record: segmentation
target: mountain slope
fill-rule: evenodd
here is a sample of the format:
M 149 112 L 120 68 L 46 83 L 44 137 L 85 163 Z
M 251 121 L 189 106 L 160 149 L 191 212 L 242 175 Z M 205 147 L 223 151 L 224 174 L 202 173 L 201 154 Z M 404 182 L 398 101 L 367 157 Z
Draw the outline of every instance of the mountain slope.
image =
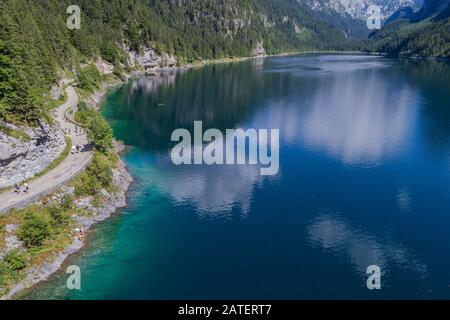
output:
M 337 5 L 333 5 L 329 0 L 297 0 L 301 3 L 303 3 L 311 9 L 313 13 L 313 17 L 317 20 L 332 25 L 342 32 L 347 38 L 364 38 L 368 36 L 369 32 L 366 26 L 366 22 L 349 14 L 344 8 L 337 3 Z
M 450 28 L 449 7 L 450 5 L 448 0 L 426 0 L 422 9 L 407 19 L 393 20 L 393 22 L 378 31 L 373 33 L 367 43 L 367 49 L 370 51 L 377 51 L 386 53 L 392 56 L 406 55 L 409 56 L 420 56 L 450 58 Z
M 366 20 L 367 16 L 367 10 L 370 5 L 374 5 L 379 6 L 384 17 L 388 17 L 401 7 L 410 7 L 417 11 L 422 6 L 423 0 L 298 0 L 300 1 L 304 1 L 312 8 L 317 11 L 327 12 L 328 11 L 335 11 L 341 14 L 350 16 L 357 19 Z
M 427 18 L 437 14 L 442 11 L 446 9 L 450 3 L 450 0 L 425 0 L 425 1 L 422 7 L 418 12 L 414 14 L 412 20 L 416 22 Z
M 371 30 L 366 27 L 367 11 L 370 5 L 376 5 L 380 7 L 383 17 L 387 18 L 397 10 L 404 7 L 408 6 L 416 10 L 418 10 L 422 4 L 422 0 L 297 0 L 301 3 L 303 3 L 310 7 L 316 14 L 316 18 L 331 24 L 333 25 L 343 32 L 348 37 L 364 38 L 368 36 Z
M 256 47 L 263 53 L 262 46 L 269 53 L 299 50 L 328 49 L 338 48 L 345 37 L 328 25 L 313 18 L 309 9 L 292 0 L 77 0 L 82 12 L 82 30 L 68 30 L 66 26 L 67 7 L 73 3 L 68 0 L 1 0 L 0 5 L 0 99 L 0 119 L 12 122 L 35 122 L 47 112 L 46 95 L 63 70 L 75 71 L 81 63 L 91 62 L 100 55 L 119 69 L 127 66 L 127 55 L 122 45 L 139 52 L 143 47 L 149 47 L 160 53 L 164 52 L 176 56 L 179 63 L 231 56 L 249 56 Z
M 386 19 L 384 24 L 386 25 L 395 21 L 402 19 L 411 20 L 415 13 L 411 7 L 405 7 L 399 9 L 395 12 L 387 19 Z

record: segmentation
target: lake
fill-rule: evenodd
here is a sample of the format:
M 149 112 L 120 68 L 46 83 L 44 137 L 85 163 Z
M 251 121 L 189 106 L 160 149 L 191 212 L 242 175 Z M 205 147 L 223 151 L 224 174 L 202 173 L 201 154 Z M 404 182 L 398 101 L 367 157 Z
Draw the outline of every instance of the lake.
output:
M 103 114 L 113 126 L 115 136 L 130 147 L 123 158 L 136 181 L 128 193 L 129 206 L 113 218 L 95 227 L 91 241 L 81 252 L 71 257 L 68 263 L 80 265 L 82 274 L 82 291 L 70 291 L 65 288 L 66 275 L 61 272 L 29 294 L 30 299 L 325 299 L 450 298 L 450 65 L 444 62 L 430 61 L 394 60 L 381 57 L 350 55 L 303 55 L 266 58 L 235 63 L 213 65 L 133 80 L 109 93 L 103 107 Z M 171 141 L 171 133 L 178 128 L 192 129 L 195 120 L 203 120 L 203 128 L 279 129 L 280 171 L 274 176 L 261 176 L 258 165 L 174 165 L 169 154 L 176 143 Z M 381 290 L 369 290 L 366 284 L 369 265 L 379 266 L 381 273 Z

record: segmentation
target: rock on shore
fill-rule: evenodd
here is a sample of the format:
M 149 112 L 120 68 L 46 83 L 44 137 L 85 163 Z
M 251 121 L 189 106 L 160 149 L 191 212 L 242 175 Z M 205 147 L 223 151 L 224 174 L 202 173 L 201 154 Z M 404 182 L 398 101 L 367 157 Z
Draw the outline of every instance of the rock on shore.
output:
M 134 67 L 136 63 L 142 67 L 147 75 L 157 75 L 159 71 L 166 69 L 171 69 L 176 68 L 177 64 L 176 58 L 172 55 L 166 53 L 158 54 L 154 49 L 146 47 L 140 48 L 142 49 L 138 52 L 131 50 L 125 46 L 124 50 L 125 49 L 129 56 L 129 62 L 130 66 Z
M 255 48 L 253 50 L 251 56 L 254 57 L 262 57 L 266 56 L 266 51 L 264 47 L 262 42 L 259 42 Z
M 18 138 L 12 137 L 1 131 L 0 132 L 0 188 L 8 187 L 32 177 L 37 173 L 42 171 L 64 151 L 66 144 L 63 133 L 55 126 L 51 126 L 43 121 L 35 128 L 19 128 L 31 138 L 26 142 Z M 20 129 L 10 124 L 3 124 L 14 131 Z
M 78 227 L 86 230 L 90 229 L 93 225 L 108 218 L 120 208 L 126 206 L 126 192 L 133 180 L 132 176 L 128 172 L 123 161 L 119 159 L 116 167 L 113 171 L 113 181 L 117 189 L 113 194 L 105 190 L 102 191 L 104 203 L 101 207 L 94 207 L 88 198 L 76 203 L 79 207 L 85 207 L 92 213 L 86 216 L 82 215 L 75 217 Z M 31 268 L 27 273 L 24 279 L 12 287 L 10 291 L 0 299 L 10 299 L 24 290 L 30 288 L 39 282 L 47 280 L 50 276 L 61 268 L 68 256 L 78 251 L 83 247 L 84 243 L 77 235 L 74 235 L 72 243 L 61 252 L 56 255 L 53 259 L 45 261 L 38 267 Z M 17 247 L 21 245 L 16 241 L 10 245 Z M 16 226 L 10 226 L 11 230 L 15 231 Z M 73 192 L 73 189 L 67 189 L 68 192 Z

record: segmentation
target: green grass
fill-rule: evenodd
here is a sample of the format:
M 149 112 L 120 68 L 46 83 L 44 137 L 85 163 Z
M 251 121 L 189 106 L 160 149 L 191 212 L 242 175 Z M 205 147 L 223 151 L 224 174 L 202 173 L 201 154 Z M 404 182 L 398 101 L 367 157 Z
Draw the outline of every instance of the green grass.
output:
M 24 240 L 24 237 L 34 236 L 41 231 L 33 225 L 33 233 L 22 232 L 30 229 L 29 220 L 27 225 L 27 221 L 31 218 L 38 219 L 45 225 L 47 232 L 40 243 L 27 246 L 23 251 L 14 250 L 9 252 L 3 259 L 0 259 L 0 296 L 6 293 L 15 284 L 22 280 L 30 268 L 41 266 L 43 262 L 54 258 L 56 252 L 60 252 L 70 244 L 72 240 L 71 230 L 76 222 L 71 218 L 76 211 L 72 201 L 68 202 L 62 200 L 57 203 L 50 204 L 45 202 L 43 206 L 33 204 L 24 209 L 11 211 L 8 215 L 0 216 L 0 239 L 3 243 L 6 235 L 5 226 L 12 223 L 20 225 L 16 235 Z M 51 215 L 55 208 L 67 218 L 63 221 L 55 220 L 55 215 Z

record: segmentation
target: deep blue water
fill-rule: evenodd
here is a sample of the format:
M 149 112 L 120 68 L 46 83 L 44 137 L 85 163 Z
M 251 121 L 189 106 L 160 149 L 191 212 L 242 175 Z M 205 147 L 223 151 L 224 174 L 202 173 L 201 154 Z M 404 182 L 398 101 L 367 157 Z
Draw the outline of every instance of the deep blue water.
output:
M 217 65 L 131 81 L 108 95 L 102 112 L 113 126 L 116 137 L 131 147 L 123 158 L 136 180 L 129 193 L 129 206 L 119 215 L 96 227 L 92 240 L 84 250 L 70 259 L 69 264 L 78 264 L 82 271 L 82 291 L 68 291 L 65 287 L 66 275 L 62 272 L 34 290 L 28 298 L 111 299 L 229 299 L 394 298 L 450 298 L 450 68 L 448 64 L 432 61 L 399 61 L 378 57 L 327 55 L 279 57 L 229 64 Z M 192 128 L 194 120 L 202 120 L 204 128 L 280 128 L 280 172 L 274 176 L 260 176 L 258 166 L 243 165 L 213 166 L 174 166 L 170 160 L 171 132 L 178 128 Z M 366 286 L 366 270 L 369 265 L 379 265 L 382 271 L 381 290 L 369 291 Z

